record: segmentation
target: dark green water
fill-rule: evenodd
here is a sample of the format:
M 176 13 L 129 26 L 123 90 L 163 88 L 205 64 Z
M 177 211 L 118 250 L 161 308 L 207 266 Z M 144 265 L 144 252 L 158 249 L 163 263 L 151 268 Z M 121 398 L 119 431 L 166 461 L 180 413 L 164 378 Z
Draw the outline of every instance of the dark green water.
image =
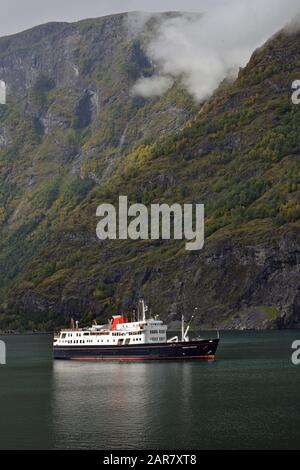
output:
M 107 363 L 53 362 L 51 358 L 51 337 L 43 335 L 1 337 L 7 344 L 7 365 L 0 367 L 0 448 L 95 449 L 197 449 L 300 448 L 300 367 L 291 364 L 291 343 L 300 337 L 300 331 L 285 331 L 281 332 L 222 332 L 217 362 L 213 363 L 188 362 L 172 363 Z

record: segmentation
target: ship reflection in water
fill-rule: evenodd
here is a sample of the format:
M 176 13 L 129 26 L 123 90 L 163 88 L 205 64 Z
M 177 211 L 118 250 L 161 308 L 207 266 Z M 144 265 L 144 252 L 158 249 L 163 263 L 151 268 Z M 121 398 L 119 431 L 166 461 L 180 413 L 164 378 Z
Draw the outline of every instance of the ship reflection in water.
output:
M 223 332 L 216 362 L 177 362 L 101 363 L 58 361 L 54 362 L 54 406 L 53 411 L 55 448 L 142 449 L 171 449 L 266 448 L 300 448 L 300 407 L 298 397 L 300 385 L 300 376 L 296 367 L 290 362 L 290 343 L 296 332 Z
M 54 415 L 56 443 L 57 448 L 66 446 L 84 448 L 133 448 L 161 448 L 166 439 L 174 445 L 180 444 L 180 434 L 186 442 L 191 416 L 192 384 L 195 367 L 201 369 L 201 364 L 195 366 L 187 363 L 103 363 L 78 363 L 59 361 L 54 364 Z M 170 436 L 165 435 L 166 427 Z M 69 435 L 72 428 L 72 437 Z M 201 419 L 201 414 L 197 416 Z

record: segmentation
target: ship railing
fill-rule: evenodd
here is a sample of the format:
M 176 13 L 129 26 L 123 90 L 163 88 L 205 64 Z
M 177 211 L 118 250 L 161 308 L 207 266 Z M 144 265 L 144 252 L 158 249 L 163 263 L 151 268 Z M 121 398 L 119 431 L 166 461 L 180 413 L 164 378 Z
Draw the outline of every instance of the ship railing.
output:
M 87 331 L 87 329 L 85 328 L 65 328 L 60 331 L 62 332 L 76 332 Z

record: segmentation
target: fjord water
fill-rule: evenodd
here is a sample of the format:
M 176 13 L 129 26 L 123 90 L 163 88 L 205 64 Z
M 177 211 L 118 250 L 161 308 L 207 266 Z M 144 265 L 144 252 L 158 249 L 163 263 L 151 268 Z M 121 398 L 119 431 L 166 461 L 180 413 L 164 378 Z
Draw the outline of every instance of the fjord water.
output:
M 264 332 L 222 332 L 217 359 L 215 363 L 189 362 L 117 363 L 51 361 L 51 335 L 12 336 L 0 337 L 7 343 L 7 365 L 0 365 L 0 449 L 7 449 L 157 449 L 249 449 L 300 448 L 300 367 L 291 363 L 291 343 L 300 337 L 300 331 L 268 331 Z

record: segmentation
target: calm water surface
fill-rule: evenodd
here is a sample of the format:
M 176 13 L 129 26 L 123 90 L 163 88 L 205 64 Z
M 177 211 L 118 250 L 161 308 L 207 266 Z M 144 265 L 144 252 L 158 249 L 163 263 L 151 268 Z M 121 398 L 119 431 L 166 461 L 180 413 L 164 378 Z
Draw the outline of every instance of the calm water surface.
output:
M 291 344 L 296 339 L 300 339 L 300 330 L 277 332 L 222 332 L 217 361 L 213 363 L 189 362 L 155 363 L 96 363 L 51 361 L 51 336 L 43 335 L 2 337 L 7 343 L 7 365 L 0 367 L 0 448 L 89 449 L 195 449 L 300 448 L 300 367 L 291 364 Z

